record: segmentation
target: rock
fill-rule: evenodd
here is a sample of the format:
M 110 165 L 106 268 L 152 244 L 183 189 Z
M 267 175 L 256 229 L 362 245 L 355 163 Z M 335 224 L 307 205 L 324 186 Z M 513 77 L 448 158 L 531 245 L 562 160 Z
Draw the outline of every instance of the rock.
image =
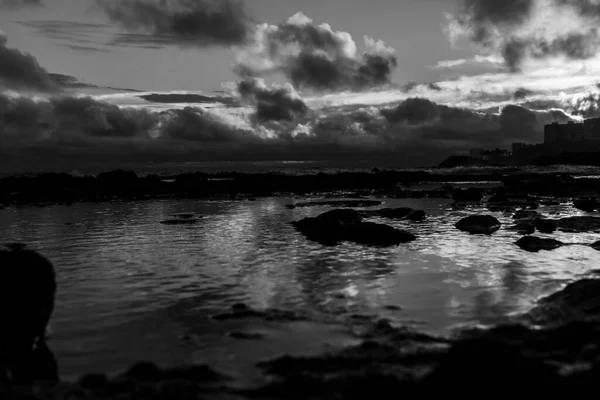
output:
M 427 219 L 427 215 L 425 211 L 421 210 L 415 210 L 415 211 L 408 215 L 407 219 L 412 222 L 422 222 L 426 220 Z
M 514 243 L 524 250 L 531 252 L 537 252 L 541 250 L 553 250 L 561 247 L 565 245 L 565 243 L 552 239 L 539 238 L 534 236 L 525 236 Z
M 460 230 L 468 232 L 472 234 L 491 234 L 495 232 L 500 228 L 501 224 L 495 217 L 487 215 L 474 215 L 462 219 L 455 224 L 455 227 Z
M 183 213 L 179 214 L 174 214 L 173 217 L 181 219 L 188 219 L 186 220 L 192 219 L 194 218 L 194 214 L 188 213 Z
M 457 189 L 453 191 L 452 196 L 453 200 L 460 202 L 478 202 L 482 200 L 483 196 L 483 190 L 476 188 L 470 188 L 468 189 Z
M 392 246 L 410 242 L 416 240 L 416 236 L 411 233 L 397 229 L 387 225 L 366 222 L 355 224 L 349 225 L 344 233 L 344 239 L 355 243 L 376 246 Z
M 375 210 L 364 211 L 360 214 L 366 217 L 380 217 L 390 219 L 402 219 L 406 218 L 416 211 L 411 208 L 404 207 L 400 208 L 387 208 Z
M 294 204 L 286 205 L 286 208 L 291 209 L 301 207 L 324 206 L 331 206 L 347 208 L 360 207 L 369 207 L 381 205 L 382 203 L 381 201 L 369 200 L 327 200 L 325 201 L 319 201 L 303 202 Z
M 534 219 L 534 224 L 538 231 L 542 233 L 550 234 L 556 231 L 557 229 L 557 223 L 552 220 L 540 219 L 536 219 L 535 221 Z
M 557 225 L 559 230 L 565 232 L 579 233 L 584 232 L 600 232 L 600 217 L 581 216 L 579 217 L 573 217 L 563 218 L 557 221 Z
M 160 381 L 163 377 L 163 371 L 156 365 L 152 363 L 148 362 L 141 362 L 134 364 L 126 373 L 125 371 L 124 377 L 135 380 L 140 381 L 155 382 Z
M 14 363 L 10 362 L 4 367 L 12 372 L 13 380 L 17 382 L 26 382 L 33 379 L 58 380 L 56 361 L 45 342 L 46 328 L 53 311 L 56 291 L 56 279 L 53 265 L 47 259 L 36 252 L 28 249 L 23 244 L 13 244 L 4 248 L 0 245 L 0 314 L 2 327 L 0 331 L 0 351 L 5 357 L 3 361 L 13 359 Z M 35 341 L 39 344 L 34 348 Z
M 332 210 L 324 213 L 315 218 L 319 219 L 317 220 L 331 222 L 338 221 L 343 224 L 351 224 L 358 223 L 362 222 L 362 218 L 359 212 L 352 210 L 346 210 L 340 209 L 338 210 Z
M 527 320 L 536 324 L 550 324 L 563 323 L 569 320 L 591 318 L 600 318 L 600 279 L 584 279 L 568 285 L 562 290 L 540 300 L 536 306 L 526 314 Z
M 489 203 L 509 203 L 509 198 L 504 193 L 500 193 L 492 196 L 486 201 Z
M 574 207 L 580 210 L 587 212 L 592 212 L 597 210 L 600 209 L 600 201 L 597 199 L 578 199 L 573 202 Z
M 600 241 L 598 241 L 590 245 L 593 249 L 600 251 Z
M 165 220 L 160 222 L 161 224 L 166 225 L 190 225 L 198 223 L 200 221 L 197 219 L 172 219 L 170 220 Z
M 524 221 L 522 221 L 509 228 L 509 229 L 517 232 L 520 234 L 525 235 L 529 235 L 535 233 L 536 227 L 532 223 Z

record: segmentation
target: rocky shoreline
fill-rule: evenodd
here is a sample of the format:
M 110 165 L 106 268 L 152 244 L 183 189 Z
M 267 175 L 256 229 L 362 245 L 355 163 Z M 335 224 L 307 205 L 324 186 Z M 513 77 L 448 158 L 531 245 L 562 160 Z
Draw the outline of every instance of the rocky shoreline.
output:
M 0 179 L 0 207 L 23 205 L 45 206 L 58 204 L 69 205 L 79 202 L 138 201 L 153 199 L 198 199 L 221 198 L 244 200 L 288 194 L 293 195 L 343 194 L 355 197 L 422 198 L 426 197 L 451 198 L 457 201 L 468 201 L 479 200 L 485 196 L 496 194 L 493 190 L 473 189 L 469 191 L 461 191 L 447 184 L 435 189 L 412 189 L 415 184 L 428 183 L 494 181 L 504 186 L 504 196 L 538 196 L 540 201 L 552 201 L 558 199 L 575 199 L 581 202 L 588 201 L 600 191 L 600 179 L 579 178 L 563 173 L 533 173 L 518 169 L 506 170 L 497 171 L 442 173 L 443 172 L 376 170 L 365 172 L 320 173 L 313 175 L 289 175 L 274 173 L 250 174 L 231 172 L 208 174 L 199 172 L 169 176 L 151 175 L 140 177 L 133 172 L 120 170 L 82 177 L 65 174 L 44 174 L 33 176 L 8 177 Z
M 260 362 L 255 366 L 263 373 L 263 381 L 248 385 L 233 376 L 204 364 L 163 370 L 152 363 L 139 362 L 123 373 L 111 377 L 101 374 L 85 375 L 76 382 L 37 382 L 32 386 L 12 386 L 6 383 L 0 390 L 7 399 L 242 399 L 361 399 L 371 395 L 377 398 L 397 398 L 400 394 L 418 395 L 438 393 L 442 386 L 445 394 L 461 394 L 487 385 L 495 392 L 509 393 L 524 388 L 535 390 L 537 394 L 561 387 L 574 388 L 596 384 L 600 366 L 600 279 L 590 278 L 573 283 L 556 293 L 540 300 L 531 311 L 513 318 L 510 322 L 489 329 L 477 328 L 465 329 L 451 337 L 435 337 L 403 327 L 392 326 L 388 320 L 357 316 L 348 328 L 361 343 L 343 349 L 314 356 L 284 356 Z M 229 311 L 222 314 L 221 318 L 261 318 L 280 321 L 307 318 L 301 314 L 279 310 L 253 310 L 243 305 L 236 305 Z

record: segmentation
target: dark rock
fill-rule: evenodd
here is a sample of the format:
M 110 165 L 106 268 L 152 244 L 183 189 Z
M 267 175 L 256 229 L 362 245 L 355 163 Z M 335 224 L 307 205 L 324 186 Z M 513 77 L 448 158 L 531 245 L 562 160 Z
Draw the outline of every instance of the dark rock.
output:
M 535 221 L 534 219 L 534 224 L 538 231 L 542 233 L 549 234 L 554 233 L 557 229 L 557 223 L 552 220 L 540 219 L 536 219 Z
M 491 234 L 497 231 L 501 227 L 501 223 L 495 217 L 487 215 L 474 215 L 472 216 L 466 217 L 457 222 L 454 226 L 459 230 L 468 232 L 472 234 Z
M 360 207 L 369 207 L 381 205 L 382 203 L 381 201 L 369 200 L 328 200 L 326 201 L 319 201 L 303 202 L 294 204 L 286 205 L 287 209 L 292 209 L 300 207 L 325 206 L 331 206 L 347 208 Z
M 592 212 L 600 209 L 600 201 L 597 199 L 578 199 L 573 202 L 575 208 L 587 212 Z
M 181 213 L 183 214 L 178 214 L 172 215 L 177 218 L 189 220 L 189 219 L 193 219 L 195 215 L 190 213 Z
M 525 236 L 514 243 L 524 250 L 531 252 L 537 252 L 541 250 L 546 250 L 550 251 L 561 247 L 565 245 L 565 243 L 552 239 L 540 238 L 533 236 Z
M 58 371 L 55 359 L 45 342 L 46 328 L 54 308 L 56 281 L 53 265 L 44 257 L 34 251 L 26 249 L 26 245 L 12 245 L 5 247 L 0 246 L 0 312 L 2 328 L 0 330 L 0 354 L 2 354 L 5 368 L 10 371 L 14 382 L 26 383 L 32 380 L 43 380 L 54 381 L 58 380 Z
M 196 219 L 186 219 L 180 218 L 182 219 L 176 219 L 166 220 L 159 222 L 163 225 L 191 225 L 196 224 L 200 221 Z
M 597 241 L 590 245 L 593 249 L 600 251 L 600 241 Z
M 509 203 L 509 198 L 504 193 L 500 193 L 490 197 L 487 201 L 489 203 Z
M 107 388 L 109 384 L 107 376 L 103 374 L 89 374 L 85 375 L 78 380 L 78 383 L 80 387 L 96 392 L 103 389 Z
M 400 208 L 387 208 L 376 210 L 362 211 L 361 214 L 365 217 L 378 217 L 390 219 L 402 219 L 406 218 L 416 211 L 411 208 L 404 207 Z
M 468 189 L 457 189 L 453 191 L 452 196 L 453 200 L 460 202 L 478 202 L 482 200 L 483 196 L 483 190 L 476 188 L 470 188 Z
M 521 221 L 508 229 L 518 232 L 519 234 L 526 235 L 530 235 L 534 233 L 536 229 L 535 225 L 531 223 L 525 221 Z
M 411 233 L 397 229 L 387 225 L 366 222 L 354 224 L 348 225 L 343 234 L 344 239 L 355 243 L 376 246 L 392 246 L 410 242 L 416 240 L 416 236 Z
M 600 279 L 585 279 L 567 285 L 564 289 L 540 300 L 536 306 L 526 314 L 526 318 L 530 321 L 537 324 L 556 324 L 575 319 L 596 318 L 600 318 Z
M 332 210 L 324 213 L 315 218 L 319 219 L 317 220 L 324 221 L 333 222 L 338 221 L 344 224 L 353 224 L 362 222 L 362 218 L 359 212 L 352 210 L 345 210 L 341 209 L 339 210 Z
M 584 232 L 600 232 L 600 217 L 580 216 L 573 217 L 563 218 L 557 221 L 557 225 L 559 230 L 565 232 L 579 233 Z
M 426 220 L 427 219 L 427 215 L 425 211 L 421 210 L 417 210 L 408 215 L 407 219 L 412 222 L 422 222 Z
M 152 363 L 148 362 L 141 362 L 132 366 L 124 375 L 127 378 L 140 381 L 155 382 L 160 381 L 163 377 L 163 371 L 159 367 Z

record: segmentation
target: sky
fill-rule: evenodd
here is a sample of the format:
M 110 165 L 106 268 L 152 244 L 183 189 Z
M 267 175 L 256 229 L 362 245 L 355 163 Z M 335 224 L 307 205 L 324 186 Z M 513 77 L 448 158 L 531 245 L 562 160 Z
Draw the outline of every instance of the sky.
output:
M 0 173 L 34 170 L 80 169 L 94 162 L 113 168 L 125 163 L 298 160 L 342 160 L 350 164 L 357 161 L 391 159 L 401 168 L 435 165 L 450 155 L 463 153 L 474 147 L 508 147 L 512 142 L 541 143 L 544 124 L 598 116 L 600 3 L 595 0 L 317 0 L 0 0 Z

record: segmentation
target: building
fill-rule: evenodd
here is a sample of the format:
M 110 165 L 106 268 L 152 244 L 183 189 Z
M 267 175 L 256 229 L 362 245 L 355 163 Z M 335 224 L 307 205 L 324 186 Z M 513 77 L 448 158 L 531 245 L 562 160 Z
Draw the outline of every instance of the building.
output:
M 485 151 L 482 149 L 478 148 L 474 148 L 469 151 L 469 156 L 475 158 L 481 158 L 482 154 Z
M 600 140 L 600 118 L 592 118 L 584 121 L 584 140 Z
M 552 144 L 585 140 L 586 138 L 586 131 L 584 123 L 577 123 L 570 121 L 566 124 L 560 124 L 556 122 L 545 126 L 544 133 L 544 144 Z M 595 129 L 595 125 L 591 124 L 589 129 L 591 131 Z
M 533 146 L 534 145 L 518 142 L 520 143 L 512 143 L 512 152 L 515 153 L 525 148 Z

